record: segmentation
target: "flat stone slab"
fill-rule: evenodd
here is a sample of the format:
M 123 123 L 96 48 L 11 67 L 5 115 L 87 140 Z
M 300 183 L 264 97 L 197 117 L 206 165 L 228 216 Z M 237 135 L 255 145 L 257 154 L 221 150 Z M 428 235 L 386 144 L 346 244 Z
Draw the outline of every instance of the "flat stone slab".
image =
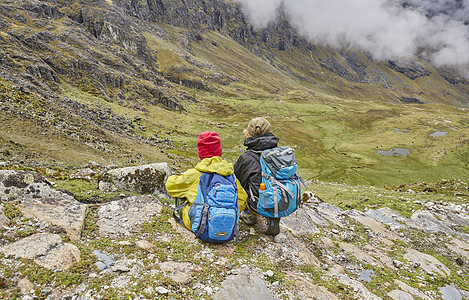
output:
M 438 260 L 432 256 L 418 251 L 417 250 L 408 248 L 407 251 L 403 258 L 413 263 L 417 263 L 422 269 L 428 273 L 432 272 L 440 274 L 443 276 L 448 276 L 452 273 L 447 267 Z
M 41 221 L 49 222 L 64 229 L 70 238 L 72 242 L 77 242 L 80 240 L 82 231 L 84 227 L 84 222 L 88 208 L 87 205 L 81 203 L 72 198 L 72 199 L 37 198 L 36 198 L 29 199 L 24 199 L 20 204 L 19 209 L 26 218 L 36 218 Z
M 387 239 L 394 240 L 402 240 L 398 235 L 386 228 L 379 222 L 372 218 L 368 216 L 362 212 L 355 210 L 350 210 L 352 211 L 348 211 L 348 215 L 363 225 L 368 227 L 379 236 L 381 236 Z M 387 244 L 388 242 L 386 241 L 382 241 Z
M 299 208 L 296 212 L 287 217 L 281 218 L 280 223 L 281 226 L 286 228 L 296 236 L 310 233 L 311 234 L 319 233 L 320 231 L 319 227 L 313 221 L 307 211 L 312 209 L 306 208 Z
M 116 238 L 123 236 L 129 235 L 137 230 L 138 226 L 145 221 L 149 221 L 152 217 L 161 213 L 163 207 L 155 196 L 151 195 L 145 195 L 141 196 L 134 196 L 111 202 L 101 206 L 98 211 L 98 219 L 97 223 L 101 235 Z
M 292 280 L 294 283 L 293 289 L 295 290 L 295 299 L 310 300 L 339 300 L 339 298 L 332 293 L 327 290 L 324 286 L 319 286 L 314 284 L 309 280 L 290 272 L 288 274 L 288 278 Z
M 398 288 L 414 296 L 414 297 L 418 297 L 420 299 L 426 300 L 430 300 L 433 298 L 431 298 L 421 291 L 417 289 L 412 287 L 401 281 L 396 279 L 394 282 Z
M 399 290 L 396 289 L 386 294 L 392 299 L 395 300 L 414 300 L 414 297 L 410 294 L 406 292 Z
M 362 283 L 349 277 L 349 276 L 344 274 L 342 275 L 338 275 L 338 282 L 339 282 L 350 287 L 356 293 L 357 299 L 370 300 L 377 300 L 381 299 L 382 300 L 383 299 L 379 297 L 370 292 Z
M 321 218 L 325 219 L 334 224 L 342 228 L 344 227 L 344 226 L 340 217 L 344 214 L 345 211 L 338 207 L 331 204 L 325 203 L 320 203 L 316 208 L 316 210 L 320 216 Z
M 60 269 L 65 270 L 71 267 L 76 262 L 80 262 L 80 250 L 75 246 L 68 243 L 64 243 L 59 235 L 44 233 L 38 233 L 16 242 L 0 247 L 0 252 L 7 256 L 14 256 L 23 258 L 32 259 L 38 264 L 46 268 L 54 270 Z
M 273 295 L 267 287 L 263 279 L 258 275 L 249 271 L 250 270 L 241 269 L 239 270 L 234 270 L 237 274 L 228 276 L 221 284 L 221 289 L 215 293 L 213 299 L 216 300 L 236 299 L 253 300 L 270 300 L 274 299 Z
M 453 233 L 453 230 L 437 219 L 434 216 L 430 211 L 424 210 L 417 210 L 411 217 L 412 223 L 408 225 L 415 228 L 421 229 L 427 232 L 434 233 L 438 232 L 449 233 Z
M 379 222 L 388 225 L 393 229 L 398 228 L 403 229 L 407 229 L 407 226 L 404 224 L 407 222 L 407 218 L 406 218 L 398 213 L 389 208 L 385 207 L 376 210 L 370 209 L 366 211 L 366 215 L 373 218 Z
M 190 273 L 197 269 L 191 264 L 186 262 L 182 262 L 166 261 L 159 264 L 160 269 L 170 278 L 177 283 L 184 284 L 189 282 L 191 277 Z
M 167 179 L 171 173 L 167 163 L 156 163 L 147 165 L 137 166 L 115 169 L 109 171 L 103 175 L 101 180 L 99 183 L 99 189 L 108 192 L 123 190 L 127 190 L 142 194 L 166 194 L 165 184 Z

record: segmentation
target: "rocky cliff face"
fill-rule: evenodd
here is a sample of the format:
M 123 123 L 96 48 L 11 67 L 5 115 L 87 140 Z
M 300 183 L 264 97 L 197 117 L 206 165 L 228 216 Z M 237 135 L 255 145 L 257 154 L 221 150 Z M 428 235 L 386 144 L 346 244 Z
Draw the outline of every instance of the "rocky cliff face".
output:
M 6 1 L 0 6 L 2 37 L 2 73 L 4 77 L 12 80 L 31 90 L 39 91 L 48 95 L 61 95 L 63 84 L 69 84 L 81 91 L 96 95 L 106 100 L 143 109 L 145 105 L 162 105 L 170 109 L 181 109 L 180 100 L 185 94 L 175 95 L 166 91 L 173 86 L 169 81 L 176 82 L 182 79 L 160 71 L 157 51 L 151 48 L 151 35 L 171 41 L 166 31 L 159 25 L 164 24 L 187 29 L 186 33 L 179 35 L 178 39 L 188 50 L 193 42 L 201 41 L 204 32 L 215 31 L 232 38 L 281 69 L 287 70 L 295 78 L 304 80 L 294 62 L 306 56 L 315 56 L 316 65 L 311 64 L 305 71 L 314 81 L 324 81 L 330 76 L 338 76 L 351 83 L 374 84 L 384 82 L 387 89 L 399 89 L 407 84 L 395 79 L 393 73 L 397 72 L 405 75 L 406 81 L 428 76 L 434 72 L 438 73 L 451 89 L 467 92 L 465 79 L 449 69 L 436 69 L 417 57 L 415 62 L 398 62 L 378 63 L 359 53 L 325 48 L 313 45 L 298 35 L 283 17 L 263 29 L 256 29 L 248 22 L 235 2 L 218 0 L 204 1 L 76 1 L 72 3 L 64 1 Z M 282 53 L 295 55 L 295 51 L 302 54 L 287 61 Z M 203 87 L 192 82 L 192 87 Z

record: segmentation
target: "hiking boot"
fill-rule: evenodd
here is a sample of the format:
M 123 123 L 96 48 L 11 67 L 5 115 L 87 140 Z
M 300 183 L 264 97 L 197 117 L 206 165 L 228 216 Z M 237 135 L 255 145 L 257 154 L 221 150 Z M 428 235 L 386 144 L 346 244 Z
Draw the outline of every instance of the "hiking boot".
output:
M 267 235 L 275 235 L 279 234 L 280 229 L 279 226 L 280 218 L 274 218 L 266 217 L 259 215 L 257 215 L 257 219 L 256 228 L 258 231 Z
M 269 226 L 269 221 L 268 223 L 267 217 L 261 216 L 263 215 L 256 214 L 256 218 L 257 220 L 256 224 L 256 228 L 259 232 L 264 233 L 266 232 Z
M 280 218 L 267 218 L 268 224 L 268 226 L 265 232 L 266 235 L 275 235 L 279 234 L 280 229 L 279 226 Z
M 250 226 L 256 224 L 256 217 L 247 209 L 246 209 L 242 211 L 240 215 L 240 219 L 246 224 Z

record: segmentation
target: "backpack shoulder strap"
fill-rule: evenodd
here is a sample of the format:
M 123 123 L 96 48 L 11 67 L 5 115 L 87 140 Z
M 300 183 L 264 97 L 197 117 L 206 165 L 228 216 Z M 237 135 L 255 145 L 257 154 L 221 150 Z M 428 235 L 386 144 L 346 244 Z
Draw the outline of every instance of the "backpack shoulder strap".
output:
M 177 217 L 177 212 L 181 209 L 182 209 L 189 203 L 187 202 L 184 203 L 174 208 L 173 209 L 173 216 L 177 223 L 184 225 L 184 223 L 182 219 L 178 216 Z

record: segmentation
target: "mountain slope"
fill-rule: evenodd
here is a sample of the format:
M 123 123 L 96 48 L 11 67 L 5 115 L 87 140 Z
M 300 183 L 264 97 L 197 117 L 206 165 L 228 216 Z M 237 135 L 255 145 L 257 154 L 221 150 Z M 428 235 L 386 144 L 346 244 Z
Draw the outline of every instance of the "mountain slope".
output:
M 1 158 L 12 164 L 44 164 L 57 163 L 71 166 L 92 160 L 109 164 L 128 164 L 161 161 L 175 162 L 175 167 L 185 168 L 196 159 L 195 139 L 202 130 L 216 130 L 223 137 L 224 157 L 234 160 L 242 149 L 242 129 L 251 117 L 263 115 L 271 120 L 282 144 L 295 145 L 302 171 L 309 178 L 364 184 L 394 184 L 418 181 L 438 181 L 445 177 L 468 181 L 467 110 L 469 98 L 468 82 L 452 69 L 435 67 L 421 57 L 409 62 L 378 62 L 362 53 L 345 49 L 335 49 L 307 43 L 283 18 L 263 29 L 256 29 L 248 23 L 235 1 L 194 1 L 181 1 L 28 1 L 3 1 L 0 5 L 0 36 L 1 84 L 0 97 L 5 114 L 1 121 Z M 410 149 L 410 156 L 390 157 L 379 155 L 378 150 L 388 151 L 392 148 Z M 445 136 L 435 138 L 428 136 L 437 131 L 448 132 Z

